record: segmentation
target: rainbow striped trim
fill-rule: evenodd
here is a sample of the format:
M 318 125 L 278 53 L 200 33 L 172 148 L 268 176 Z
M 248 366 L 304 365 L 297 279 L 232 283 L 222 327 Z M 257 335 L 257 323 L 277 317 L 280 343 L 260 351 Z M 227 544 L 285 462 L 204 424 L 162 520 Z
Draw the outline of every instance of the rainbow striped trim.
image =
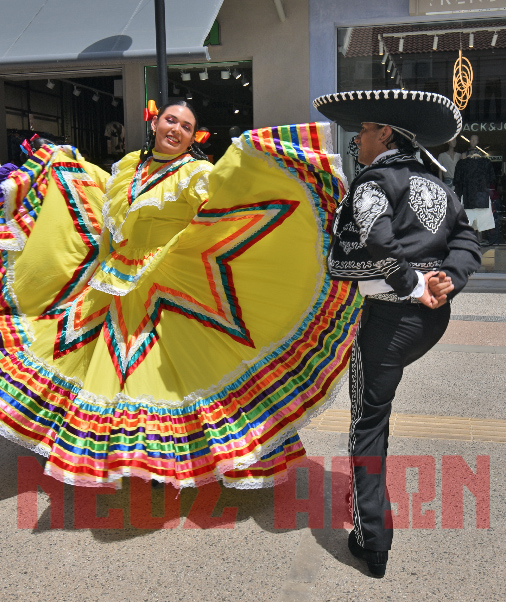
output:
M 61 313 L 58 307 L 70 300 L 85 284 L 89 280 L 98 261 L 99 247 L 101 228 L 91 208 L 86 199 L 85 188 L 99 188 L 79 163 L 64 162 L 52 164 L 52 175 L 66 203 L 69 213 L 73 220 L 75 229 L 88 248 L 88 252 L 81 263 L 76 268 L 71 278 L 51 303 L 44 309 L 43 316 L 48 316 Z
M 41 209 L 43 201 L 47 188 L 47 175 L 51 164 L 51 160 L 58 148 L 43 146 L 16 171 L 12 172 L 3 183 L 5 198 L 3 215 L 0 216 L 0 249 L 20 251 L 34 226 Z

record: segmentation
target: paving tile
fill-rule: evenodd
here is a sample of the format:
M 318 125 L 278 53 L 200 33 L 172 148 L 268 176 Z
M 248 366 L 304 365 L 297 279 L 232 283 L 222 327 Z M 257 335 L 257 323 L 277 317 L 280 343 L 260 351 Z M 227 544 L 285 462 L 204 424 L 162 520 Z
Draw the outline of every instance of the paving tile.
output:
M 391 414 L 390 427 L 390 435 L 394 437 L 404 437 L 474 441 L 486 441 L 503 443 L 506 439 L 506 420 L 476 418 L 457 416 L 445 416 L 414 414 L 404 414 L 395 412 Z M 350 413 L 346 410 L 337 410 L 333 409 L 322 413 L 318 423 L 310 423 L 309 428 L 316 431 L 347 433 L 350 425 Z
M 450 344 L 500 346 L 506 346 L 506 322 L 494 322 L 451 320 L 445 333 L 440 342 L 442 344 Z
M 506 443 L 506 435 L 487 435 L 473 434 L 473 440 L 475 441 L 492 442 L 502 442 Z
M 421 438 L 434 439 L 453 440 L 466 441 L 471 442 L 472 440 L 471 436 L 465 438 L 460 435 L 452 434 L 446 434 L 440 437 L 434 432 L 421 432 L 411 433 L 403 432 L 401 433 L 396 433 L 393 437 L 414 438 Z

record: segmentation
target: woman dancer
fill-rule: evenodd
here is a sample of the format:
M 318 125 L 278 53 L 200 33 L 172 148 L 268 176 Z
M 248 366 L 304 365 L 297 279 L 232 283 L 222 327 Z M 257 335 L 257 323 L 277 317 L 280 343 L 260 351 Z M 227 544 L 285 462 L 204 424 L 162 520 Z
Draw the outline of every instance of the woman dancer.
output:
M 33 175 L 15 173 L 7 190 L 10 206 L 2 246 L 10 249 L 8 275 L 3 284 L 5 315 L 13 317 L 4 336 L 5 357 L 0 361 L 0 432 L 47 457 L 45 473 L 70 483 L 96 487 L 130 475 L 180 486 L 197 486 L 218 478 L 227 485 L 244 488 L 268 486 L 305 453 L 296 432 L 322 406 L 346 367 L 362 299 L 348 282 L 331 283 L 325 269 L 331 215 L 344 190 L 338 158 L 328 154 L 329 126 L 313 124 L 254 130 L 239 137 L 215 167 L 192 156 L 191 148 L 198 125 L 194 112 L 185 102 L 163 107 L 153 121 L 149 148 L 126 156 L 115 166 L 102 203 L 103 176 L 71 149 L 43 149 L 34 155 Z

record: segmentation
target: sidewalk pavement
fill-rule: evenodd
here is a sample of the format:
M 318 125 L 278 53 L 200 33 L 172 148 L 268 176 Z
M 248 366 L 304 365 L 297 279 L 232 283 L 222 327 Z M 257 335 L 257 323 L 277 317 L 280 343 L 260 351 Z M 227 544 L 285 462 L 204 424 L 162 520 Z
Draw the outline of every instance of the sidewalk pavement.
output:
M 0 601 L 5 602 L 93 602 L 230 602 L 285 602 L 482 601 L 489 602 L 506 600 L 506 584 L 504 579 L 506 502 L 504 494 L 506 449 L 506 405 L 504 401 L 506 337 L 506 295 L 463 293 L 453 303 L 451 326 L 438 346 L 406 371 L 394 403 L 396 418 L 389 448 L 389 456 L 433 456 L 435 463 L 435 491 L 421 511 L 435 510 L 435 528 L 413 528 L 413 510 L 408 528 L 396 529 L 386 577 L 380 581 L 369 576 L 364 563 L 353 559 L 346 547 L 347 534 L 340 516 L 346 491 L 346 426 L 348 403 L 346 378 L 330 409 L 300 432 L 310 458 L 306 468 L 298 470 L 297 491 L 299 498 L 312 494 L 310 525 L 306 514 L 299 514 L 289 529 L 278 526 L 292 516 L 289 505 L 281 506 L 272 489 L 260 491 L 235 491 L 209 486 L 199 491 L 186 490 L 173 502 L 180 505 L 181 518 L 172 529 L 140 529 L 130 526 L 135 509 L 130 507 L 130 489 L 136 485 L 125 478 L 123 490 L 97 497 L 98 517 L 121 510 L 122 529 L 74 528 L 74 520 L 84 518 L 73 514 L 78 491 L 64 485 L 64 528 L 52 529 L 49 496 L 41 490 L 37 491 L 38 525 L 19 529 L 16 510 L 31 506 L 29 490 L 17 494 L 16 459 L 36 456 L 0 437 Z M 477 512 L 483 520 L 483 499 L 478 503 L 473 495 L 464 487 L 462 528 L 443 528 L 442 481 L 453 476 L 442 470 L 443 457 L 459 456 L 476 472 L 479 455 L 490 459 L 490 528 L 476 528 Z M 416 469 L 407 468 L 407 491 L 413 496 L 419 489 Z M 153 490 L 153 512 L 163 513 L 163 490 Z M 445 517 L 458 522 L 458 490 Z M 318 514 L 319 498 L 324 508 L 322 525 Z M 21 524 L 28 519 L 20 512 Z

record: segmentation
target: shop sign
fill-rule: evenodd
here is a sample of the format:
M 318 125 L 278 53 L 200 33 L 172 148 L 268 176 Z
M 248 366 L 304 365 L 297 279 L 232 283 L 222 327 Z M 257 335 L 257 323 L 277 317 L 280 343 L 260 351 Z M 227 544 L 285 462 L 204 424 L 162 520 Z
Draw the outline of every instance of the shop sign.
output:
M 410 16 L 432 15 L 441 14 L 466 13 L 471 13 L 497 11 L 506 11 L 506 0 L 410 0 Z
M 506 122 L 473 122 L 469 123 L 466 123 L 463 125 L 462 132 L 472 132 L 470 133 L 488 132 L 501 131 L 506 132 Z

